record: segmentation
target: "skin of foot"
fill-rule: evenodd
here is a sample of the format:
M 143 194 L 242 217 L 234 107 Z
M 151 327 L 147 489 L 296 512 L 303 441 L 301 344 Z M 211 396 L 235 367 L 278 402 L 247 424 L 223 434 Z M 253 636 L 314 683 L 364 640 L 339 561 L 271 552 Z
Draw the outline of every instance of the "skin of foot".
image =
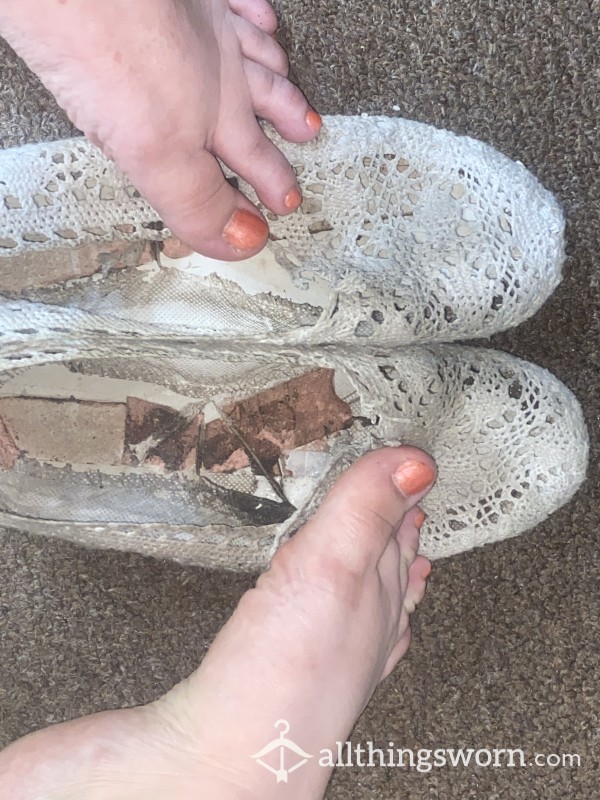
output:
M 156 702 L 134 709 L 106 712 L 58 725 L 23 738 L 0 753 L 0 796 L 18 800 L 269 800 L 316 800 L 323 797 L 332 769 L 319 765 L 319 752 L 345 740 L 378 684 L 405 654 L 410 642 L 409 616 L 423 596 L 431 564 L 417 553 L 420 527 L 425 516 L 417 504 L 435 481 L 435 464 L 423 451 L 404 446 L 377 450 L 363 457 L 341 476 L 315 515 L 276 554 L 269 568 L 243 597 L 197 671 Z M 274 723 L 283 719 L 290 723 L 288 738 L 313 757 L 281 783 L 253 757 L 279 735 Z
M 288 59 L 274 37 L 277 26 L 276 15 L 267 0 L 3 0 L 0 4 L 0 32 L 44 82 L 75 124 L 123 170 L 178 238 L 205 256 L 232 261 L 246 258 L 260 251 L 268 239 L 268 225 L 260 211 L 225 179 L 217 158 L 253 186 L 264 205 L 279 216 L 290 213 L 300 205 L 301 195 L 294 171 L 281 153 L 263 133 L 256 117 L 269 120 L 283 137 L 294 142 L 307 142 L 317 135 L 322 122 L 298 88 L 287 80 Z

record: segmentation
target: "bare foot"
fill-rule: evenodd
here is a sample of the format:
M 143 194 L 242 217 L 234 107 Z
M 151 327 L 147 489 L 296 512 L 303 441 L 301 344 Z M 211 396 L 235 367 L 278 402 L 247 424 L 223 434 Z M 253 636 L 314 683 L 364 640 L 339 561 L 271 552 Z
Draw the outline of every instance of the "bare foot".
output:
M 272 35 L 277 26 L 276 15 L 267 0 L 106 0 L 100 3 L 81 0 L 4 0 L 0 7 L 0 31 L 49 88 L 77 126 L 115 160 L 179 238 L 204 255 L 225 260 L 243 259 L 261 250 L 268 237 L 268 225 L 257 209 L 225 180 L 216 156 L 254 187 L 262 202 L 276 214 L 284 215 L 298 208 L 301 198 L 294 171 L 279 150 L 263 135 L 255 116 L 269 120 L 283 137 L 295 142 L 307 142 L 319 132 L 320 119 L 299 90 L 287 80 L 287 57 Z
M 312 800 L 322 796 L 331 773 L 313 757 L 283 785 L 251 757 L 278 735 L 273 725 L 282 718 L 289 722 L 292 740 L 312 756 L 346 738 L 380 680 L 392 670 L 410 643 L 409 615 L 422 598 L 431 564 L 417 554 L 419 529 L 425 517 L 416 504 L 432 485 L 436 471 L 430 457 L 412 447 L 377 450 L 360 459 L 337 483 L 315 516 L 277 553 L 270 568 L 244 596 L 197 671 L 160 700 L 145 707 L 100 714 L 50 728 L 20 740 L 0 754 L 0 794 L 12 800 L 216 800 L 271 797 Z

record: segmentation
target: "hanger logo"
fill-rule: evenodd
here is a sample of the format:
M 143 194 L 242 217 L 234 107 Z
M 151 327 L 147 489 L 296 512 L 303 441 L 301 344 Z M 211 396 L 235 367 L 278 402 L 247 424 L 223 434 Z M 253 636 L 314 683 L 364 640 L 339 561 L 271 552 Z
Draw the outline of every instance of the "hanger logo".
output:
M 290 728 L 288 721 L 281 719 L 276 722 L 274 727 L 280 731 L 279 737 L 273 740 L 257 753 L 252 756 L 261 766 L 273 774 L 276 778 L 276 782 L 288 782 L 288 776 L 305 764 L 313 756 L 305 752 L 294 742 L 287 738 Z M 274 753 L 276 754 L 273 759 L 265 760 Z

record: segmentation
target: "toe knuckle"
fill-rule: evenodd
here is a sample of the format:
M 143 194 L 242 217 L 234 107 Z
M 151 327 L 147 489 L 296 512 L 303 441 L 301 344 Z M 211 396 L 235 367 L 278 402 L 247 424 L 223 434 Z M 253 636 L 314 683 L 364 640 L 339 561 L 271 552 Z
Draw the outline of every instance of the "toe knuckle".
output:
M 295 111 L 305 113 L 305 109 L 307 108 L 307 101 L 300 89 L 288 80 L 285 80 L 285 84 L 283 88 L 284 95 L 283 100 L 289 107 L 294 109 Z
M 266 97 L 270 98 L 276 93 L 281 79 L 278 74 L 271 70 L 265 70 L 262 74 L 262 80 L 261 93 Z
M 165 157 L 165 141 L 168 140 L 163 132 L 151 126 L 141 126 L 141 128 L 134 136 L 123 141 L 119 149 L 123 159 L 139 165 L 154 165 L 163 161 Z
M 268 143 L 262 131 L 257 127 L 256 131 L 248 135 L 244 142 L 244 158 L 249 162 L 259 162 L 263 160 L 266 148 Z
M 279 74 L 283 76 L 287 76 L 289 71 L 289 59 L 286 53 L 282 48 L 278 47 L 274 57 L 275 63 L 275 71 Z

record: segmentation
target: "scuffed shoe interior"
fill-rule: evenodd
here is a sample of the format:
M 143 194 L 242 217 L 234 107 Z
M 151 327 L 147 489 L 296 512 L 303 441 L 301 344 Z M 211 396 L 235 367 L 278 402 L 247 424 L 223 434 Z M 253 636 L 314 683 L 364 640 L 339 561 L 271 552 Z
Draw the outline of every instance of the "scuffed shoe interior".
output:
M 19 370 L 3 384 L 0 397 L 3 449 L 0 490 L 1 524 L 99 546 L 132 550 L 193 564 L 248 569 L 264 567 L 275 549 L 307 517 L 340 471 L 359 455 L 383 444 L 411 443 L 425 448 L 438 462 L 440 479 L 423 504 L 428 516 L 422 535 L 422 553 L 434 559 L 514 536 L 535 525 L 570 498 L 585 475 L 587 438 L 578 404 L 570 392 L 546 371 L 502 353 L 453 345 L 431 345 L 351 358 L 298 354 L 295 361 L 230 361 L 230 385 L 222 359 L 154 359 L 147 374 L 185 373 L 186 395 L 159 384 L 135 382 L 129 377 L 147 370 L 137 359 L 91 359 Z M 258 377 L 264 389 L 256 391 Z

